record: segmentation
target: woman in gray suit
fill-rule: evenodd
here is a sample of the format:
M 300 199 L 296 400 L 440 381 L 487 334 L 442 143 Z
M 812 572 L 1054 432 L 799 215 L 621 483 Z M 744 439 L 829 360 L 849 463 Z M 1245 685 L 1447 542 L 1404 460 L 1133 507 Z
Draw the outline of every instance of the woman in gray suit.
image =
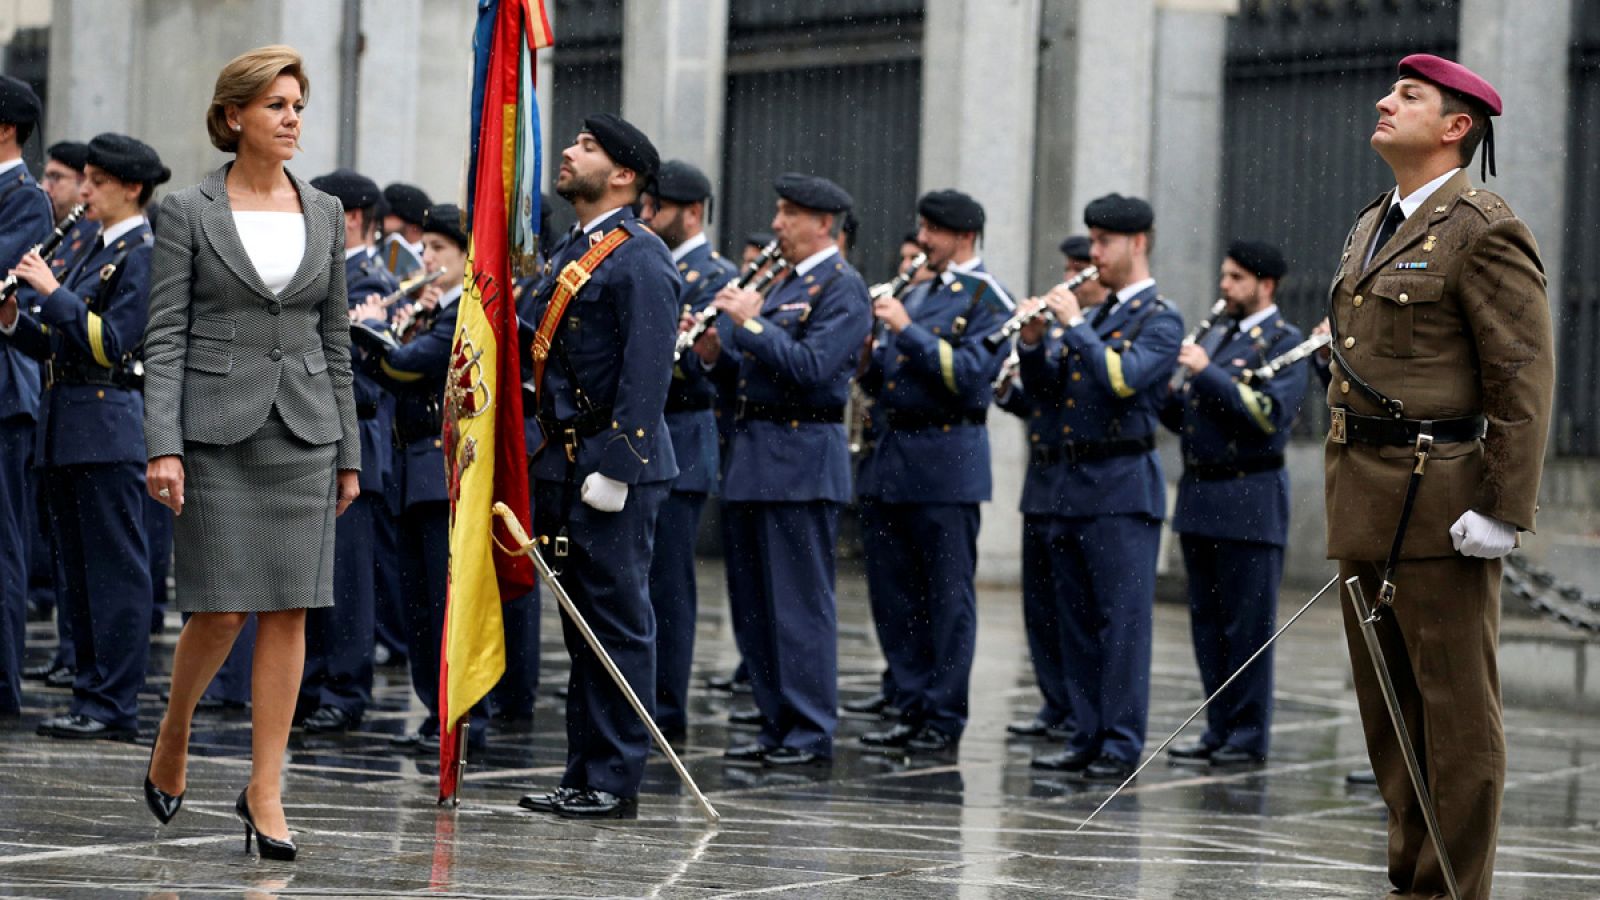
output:
M 168 710 L 157 735 L 145 784 L 146 803 L 163 824 L 178 812 L 186 786 L 187 748 L 193 709 L 251 613 L 259 625 L 253 668 L 252 771 L 235 809 L 264 858 L 295 858 L 281 801 L 282 765 L 304 662 L 305 609 L 333 604 L 334 520 L 358 494 L 359 435 L 352 391 L 341 204 L 284 169 L 297 150 L 307 81 L 300 56 L 290 47 L 270 46 L 242 54 L 220 72 L 206 119 L 212 144 L 235 157 L 199 185 L 169 195 L 159 213 L 145 349 L 147 489 L 175 513 L 177 605 L 192 615 L 177 642 Z

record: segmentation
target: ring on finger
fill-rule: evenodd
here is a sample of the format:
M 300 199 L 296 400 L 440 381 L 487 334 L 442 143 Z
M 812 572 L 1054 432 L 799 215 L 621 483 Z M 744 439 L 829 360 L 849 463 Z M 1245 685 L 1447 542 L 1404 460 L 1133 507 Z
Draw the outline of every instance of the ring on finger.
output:
M 166 487 L 161 487 L 158 492 L 158 496 L 163 499 L 171 497 L 171 490 Z

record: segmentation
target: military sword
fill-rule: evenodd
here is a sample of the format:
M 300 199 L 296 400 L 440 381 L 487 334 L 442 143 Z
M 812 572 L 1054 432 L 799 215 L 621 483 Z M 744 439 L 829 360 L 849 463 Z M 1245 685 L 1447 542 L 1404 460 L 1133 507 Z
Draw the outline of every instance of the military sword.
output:
M 623 674 L 577 608 L 561 583 L 539 552 L 533 540 L 529 538 L 512 510 L 502 502 L 496 501 L 492 509 L 519 547 L 509 549 L 495 540 L 502 550 L 513 555 L 527 555 L 532 559 L 541 579 L 556 597 L 561 608 L 580 633 L 643 723 L 660 749 L 697 802 L 708 821 L 712 823 L 719 821 L 720 815 L 699 788 Z
M 1375 672 L 1392 726 L 1440 865 L 1451 899 L 1460 900 L 1461 896 L 1445 846 L 1435 807 L 1400 708 L 1398 697 L 1376 629 L 1383 607 L 1375 608 L 1369 604 L 1359 583 L 1359 577 L 1352 576 L 1345 581 Z
M 1074 833 L 1079 832 L 1102 811 L 1158 757 L 1172 741 L 1225 691 L 1297 621 L 1314 604 L 1338 581 L 1336 575 L 1324 585 L 1257 650 L 1160 744 L 1097 808 L 1074 829 Z

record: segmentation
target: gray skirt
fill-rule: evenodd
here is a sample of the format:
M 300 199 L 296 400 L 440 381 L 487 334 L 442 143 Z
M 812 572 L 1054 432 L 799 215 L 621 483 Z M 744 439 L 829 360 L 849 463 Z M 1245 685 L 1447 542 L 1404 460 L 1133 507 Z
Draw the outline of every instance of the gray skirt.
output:
M 263 428 L 240 443 L 226 446 L 186 443 L 184 505 L 174 527 L 176 606 L 181 612 L 259 612 L 332 606 L 337 487 L 336 444 L 311 445 L 294 436 L 274 408 Z

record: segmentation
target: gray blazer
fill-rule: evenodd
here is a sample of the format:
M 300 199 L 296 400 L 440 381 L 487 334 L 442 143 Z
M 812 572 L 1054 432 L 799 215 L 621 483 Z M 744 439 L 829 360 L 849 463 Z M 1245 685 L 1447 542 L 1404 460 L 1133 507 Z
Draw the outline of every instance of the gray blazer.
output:
M 344 223 L 341 202 L 289 174 L 301 198 L 306 230 L 305 252 L 298 271 L 282 294 L 275 296 L 262 282 L 239 239 L 225 185 L 229 162 L 199 184 L 166 196 L 157 221 L 145 346 L 145 430 L 148 458 L 183 454 L 185 441 L 228 446 L 249 437 L 262 427 L 275 403 L 293 435 L 313 445 L 337 444 L 338 469 L 359 469 L 360 443 L 353 395 L 344 260 Z

